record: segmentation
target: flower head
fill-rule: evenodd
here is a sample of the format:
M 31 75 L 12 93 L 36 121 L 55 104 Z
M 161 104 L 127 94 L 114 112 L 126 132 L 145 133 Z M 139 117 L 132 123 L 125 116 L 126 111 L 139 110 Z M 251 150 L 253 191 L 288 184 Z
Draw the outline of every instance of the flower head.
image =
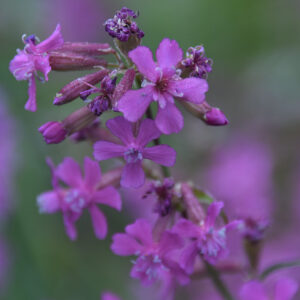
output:
M 182 60 L 182 51 L 175 40 L 163 39 L 156 52 L 157 63 L 154 62 L 150 49 L 144 46 L 140 46 L 129 52 L 129 57 L 136 65 L 140 73 L 145 77 L 141 89 L 128 91 L 120 100 L 118 104 L 118 108 L 124 115 L 126 119 L 132 122 L 136 122 L 144 113 L 152 101 L 158 102 L 158 112 L 155 122 L 160 131 L 167 134 L 178 132 L 183 128 L 183 118 L 180 112 L 176 107 L 174 103 L 174 97 L 195 103 L 201 103 L 205 97 L 205 93 L 208 89 L 207 83 L 204 79 L 192 78 L 181 79 L 176 69 L 177 64 Z
M 170 273 L 182 284 L 188 283 L 188 278 L 186 274 L 172 258 L 173 253 L 175 252 L 183 246 L 183 242 L 179 235 L 168 231 L 164 231 L 159 238 L 155 238 L 152 231 L 152 227 L 146 220 L 140 219 L 133 224 L 129 225 L 125 228 L 125 233 L 113 235 L 113 241 L 111 248 L 115 254 L 123 256 L 130 256 L 134 255 L 138 257 L 133 263 L 134 265 L 131 271 L 131 277 L 140 279 L 144 285 L 149 285 L 160 279 L 162 279 L 165 273 Z
M 45 192 L 37 197 L 37 202 L 41 213 L 53 213 L 61 211 L 63 215 L 66 232 L 70 239 L 74 240 L 77 236 L 77 232 L 75 227 L 75 223 L 80 217 L 84 209 L 89 210 L 94 228 L 95 234 L 99 239 L 105 238 L 107 231 L 106 219 L 103 213 L 98 209 L 97 204 L 102 204 L 107 205 L 117 210 L 121 210 L 121 201 L 119 193 L 111 186 L 107 186 L 101 189 L 97 188 L 101 180 L 101 172 L 99 164 L 87 157 L 84 159 L 84 178 L 81 173 L 80 166 L 71 158 L 65 158 L 63 162 L 55 168 L 50 161 L 53 175 L 53 190 Z M 59 185 L 60 180 L 67 186 L 66 188 Z
M 121 185 L 124 187 L 131 187 L 136 188 L 142 186 L 145 180 L 145 175 L 142 166 L 143 159 L 148 159 L 165 166 L 170 166 L 174 165 L 176 158 L 176 151 L 167 145 L 161 145 L 150 147 L 145 147 L 149 142 L 159 137 L 160 133 L 156 127 L 153 120 L 148 119 L 142 120 L 137 137 L 134 136 L 133 131 L 132 123 L 124 119 L 125 118 L 120 116 L 107 121 L 106 125 L 110 131 L 122 141 L 122 145 L 104 141 L 99 141 L 94 144 L 94 157 L 100 161 L 115 157 L 123 157 L 127 161 L 122 174 Z
M 135 35 L 140 39 L 144 36 L 144 32 L 140 30 L 136 22 L 133 21 L 134 18 L 135 20 L 138 16 L 134 11 L 125 7 L 124 6 L 121 10 L 117 11 L 113 18 L 107 20 L 104 25 L 105 26 L 105 30 L 111 37 L 116 38 L 123 42 L 128 41 L 131 35 Z
M 29 88 L 28 90 L 29 98 L 25 105 L 25 110 L 36 111 L 36 88 L 35 77 L 42 81 L 48 81 L 48 75 L 51 70 L 49 59 L 49 51 L 51 51 L 60 48 L 64 42 L 60 31 L 61 31 L 60 25 L 58 24 L 54 32 L 45 40 L 37 44 L 38 39 L 33 35 L 31 35 L 26 38 L 24 37 L 23 39 L 25 46 L 23 50 L 17 50 L 17 54 L 10 63 L 9 68 L 11 72 L 17 80 L 29 80 Z M 39 71 L 43 74 L 44 78 L 41 78 L 38 74 Z
M 257 281 L 251 281 L 246 283 L 242 288 L 240 294 L 241 300 L 289 300 L 293 299 L 298 289 L 298 285 L 293 279 L 287 278 L 282 278 L 277 281 L 270 291 L 270 287 L 261 282 Z
M 192 273 L 196 257 L 200 251 L 205 260 L 212 264 L 216 263 L 216 261 L 226 253 L 226 235 L 227 231 L 237 226 L 241 222 L 237 221 L 231 222 L 224 226 L 220 227 L 216 227 L 215 222 L 223 207 L 223 202 L 213 202 L 208 208 L 206 217 L 200 224 L 196 224 L 186 219 L 182 219 L 174 226 L 173 231 L 190 239 L 190 241 L 186 247 L 182 252 L 181 261 L 181 265 L 187 272 Z

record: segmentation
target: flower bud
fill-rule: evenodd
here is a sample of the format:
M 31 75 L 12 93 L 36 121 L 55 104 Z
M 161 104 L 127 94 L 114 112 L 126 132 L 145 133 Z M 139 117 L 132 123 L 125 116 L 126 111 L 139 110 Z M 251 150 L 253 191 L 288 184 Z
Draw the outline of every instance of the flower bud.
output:
M 106 70 L 101 70 L 95 73 L 89 74 L 80 78 L 78 78 L 69 83 L 58 92 L 55 99 L 54 100 L 53 104 L 58 105 L 64 104 L 69 102 L 75 99 L 80 96 L 82 92 L 84 92 L 89 88 L 87 84 L 94 85 L 102 80 L 109 72 L 109 71 L 105 69 Z
M 78 42 L 65 42 L 62 47 L 55 51 L 58 52 L 62 52 L 60 53 L 67 52 L 74 52 L 80 54 L 86 55 L 95 56 L 110 54 L 114 54 L 116 52 L 115 51 L 109 44 L 105 43 L 102 44 L 98 43 Z
M 228 123 L 228 121 L 224 113 L 218 108 L 212 107 L 211 110 L 207 111 L 204 116 L 204 121 L 205 119 L 206 124 L 214 126 L 220 126 L 227 125 Z
M 61 142 L 66 138 L 67 132 L 63 126 L 62 123 L 54 121 L 50 121 L 41 126 L 38 130 L 43 136 L 47 144 L 57 144 Z
M 196 104 L 194 103 L 181 101 L 181 103 L 187 111 L 188 111 L 198 118 L 199 118 L 203 121 L 208 125 L 213 126 L 224 126 L 228 124 L 229 122 L 227 119 L 225 115 L 220 109 L 215 107 L 211 107 L 206 101 L 204 101 L 200 104 Z
M 53 51 L 49 53 L 49 57 L 50 65 L 52 70 L 61 71 L 79 70 L 83 70 L 92 69 L 96 67 L 106 67 L 107 65 L 107 61 L 93 57 L 93 56 L 84 55 L 73 52 L 65 52 Z

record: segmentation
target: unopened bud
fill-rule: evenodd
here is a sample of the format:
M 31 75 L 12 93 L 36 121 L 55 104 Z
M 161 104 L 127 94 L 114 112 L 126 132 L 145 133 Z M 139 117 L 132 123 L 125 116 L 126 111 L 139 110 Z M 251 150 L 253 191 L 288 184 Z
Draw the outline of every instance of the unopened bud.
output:
M 200 222 L 204 219 L 205 215 L 205 214 L 202 207 L 197 198 L 194 194 L 192 189 L 190 185 L 186 183 L 182 183 L 181 185 L 181 189 L 183 200 L 184 201 L 187 213 L 188 219 L 196 223 Z
M 209 125 L 216 126 L 223 126 L 228 124 L 228 121 L 224 113 L 218 108 L 212 107 L 211 110 L 207 111 L 204 116 L 204 118 L 205 122 Z
M 205 101 L 204 100 L 201 104 L 197 104 L 189 102 L 181 101 L 181 103 L 185 108 L 185 109 L 191 113 L 196 117 L 201 119 L 203 121 L 208 125 L 213 126 L 224 126 L 228 124 L 229 122 L 226 117 L 224 113 L 218 108 L 214 107 L 212 107 Z
M 106 67 L 107 65 L 107 61 L 105 60 L 96 58 L 92 56 L 84 55 L 73 52 L 64 52 L 54 51 L 49 53 L 49 57 L 50 65 L 52 70 L 60 71 L 81 70 L 85 70 L 92 69 L 96 67 Z
M 74 52 L 79 54 L 95 56 L 110 54 L 114 54 L 116 52 L 115 51 L 109 44 L 105 43 L 102 44 L 98 43 L 78 42 L 65 42 L 62 47 L 55 51 L 60 53 L 65 52 Z
M 38 130 L 43 136 L 47 144 L 57 144 L 61 142 L 66 138 L 67 132 L 63 126 L 62 123 L 54 121 L 50 121 L 41 126 Z
M 89 74 L 80 78 L 76 79 L 69 83 L 58 92 L 55 99 L 54 100 L 53 104 L 58 105 L 64 104 L 69 102 L 75 99 L 80 96 L 81 96 L 81 93 L 87 91 L 89 87 L 87 84 L 94 85 L 102 80 L 109 72 L 109 71 L 105 69 L 92 74 Z

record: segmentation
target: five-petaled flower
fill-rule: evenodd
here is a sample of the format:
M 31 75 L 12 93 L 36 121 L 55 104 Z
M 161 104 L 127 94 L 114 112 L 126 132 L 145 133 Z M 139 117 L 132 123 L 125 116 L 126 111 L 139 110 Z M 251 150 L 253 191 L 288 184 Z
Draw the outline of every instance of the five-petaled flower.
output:
M 176 151 L 167 145 L 159 145 L 151 147 L 145 147 L 149 142 L 159 137 L 161 133 L 160 132 L 155 125 L 153 120 L 145 119 L 141 122 L 137 136 L 134 136 L 133 131 L 133 124 L 126 120 L 124 117 L 119 116 L 115 118 L 107 121 L 106 125 L 110 131 L 122 141 L 123 145 L 104 141 L 99 141 L 94 144 L 94 157 L 100 161 L 115 157 L 124 157 L 126 164 L 122 172 L 121 185 L 125 187 L 137 188 L 143 185 L 145 180 L 145 175 L 142 166 L 142 159 L 148 159 L 164 166 L 170 166 L 174 165 L 176 158 Z
M 206 217 L 200 224 L 196 224 L 186 219 L 182 219 L 173 227 L 173 231 L 189 239 L 190 240 L 181 254 L 180 264 L 188 273 L 192 273 L 197 255 L 200 253 L 207 262 L 214 264 L 226 251 L 226 235 L 227 231 L 234 228 L 240 224 L 240 221 L 233 221 L 220 228 L 216 228 L 215 225 L 216 220 L 220 213 L 223 206 L 223 202 L 213 202 L 208 208 Z
M 183 285 L 189 282 L 189 278 L 184 271 L 175 260 L 176 255 L 176 251 L 182 247 L 184 243 L 180 236 L 167 230 L 157 237 L 153 233 L 153 229 L 149 222 L 143 219 L 138 219 L 136 222 L 125 227 L 125 233 L 121 233 L 113 235 L 113 241 L 111 248 L 115 254 L 123 256 L 132 256 L 134 255 L 138 257 L 133 263 L 134 265 L 131 271 L 131 277 L 140 279 L 143 284 L 150 285 L 160 279 L 163 279 L 165 273 L 172 275 L 179 283 Z
M 80 217 L 84 209 L 88 209 L 91 217 L 95 234 L 97 238 L 101 239 L 105 238 L 107 231 L 107 225 L 105 215 L 98 209 L 97 204 L 102 204 L 107 205 L 119 211 L 121 208 L 121 199 L 119 194 L 115 188 L 111 186 L 107 186 L 101 189 L 98 188 L 101 181 L 101 171 L 98 163 L 87 157 L 84 160 L 84 177 L 82 176 L 79 164 L 71 158 L 65 158 L 64 161 L 55 168 L 50 160 L 48 162 L 52 170 L 53 180 L 52 178 L 53 190 L 45 192 L 37 197 L 37 202 L 41 213 L 53 213 L 61 211 L 63 215 L 66 232 L 69 237 L 73 240 L 77 238 L 77 232 L 75 227 L 75 223 Z M 69 187 L 66 188 L 59 185 L 59 179 Z
M 154 62 L 150 49 L 144 46 L 140 46 L 130 52 L 128 57 L 133 61 L 144 78 L 141 89 L 128 91 L 120 100 L 118 104 L 118 108 L 124 115 L 126 119 L 132 122 L 136 122 L 144 113 L 152 101 L 158 101 L 158 111 L 155 122 L 159 130 L 165 134 L 178 133 L 183 127 L 183 118 L 181 113 L 176 107 L 174 103 L 174 97 L 195 103 L 201 103 L 205 98 L 205 93 L 209 89 L 206 80 L 197 78 L 190 78 L 182 79 L 175 68 L 182 59 L 183 54 L 181 49 L 175 40 L 172 41 L 166 38 L 162 40 L 156 52 L 157 63 Z
M 33 35 L 27 37 L 23 39 L 25 46 L 23 50 L 17 50 L 17 54 L 10 63 L 9 68 L 11 72 L 17 80 L 29 80 L 29 86 L 28 93 L 29 97 L 25 105 L 25 109 L 31 111 L 36 111 L 37 107 L 36 102 L 36 86 L 35 77 L 43 81 L 44 80 L 48 81 L 48 75 L 51 69 L 48 52 L 59 48 L 63 45 L 64 42 L 61 33 L 61 28 L 59 24 L 58 24 L 54 32 L 45 40 L 37 44 L 37 38 Z M 43 74 L 44 78 L 41 78 L 38 74 L 39 71 Z

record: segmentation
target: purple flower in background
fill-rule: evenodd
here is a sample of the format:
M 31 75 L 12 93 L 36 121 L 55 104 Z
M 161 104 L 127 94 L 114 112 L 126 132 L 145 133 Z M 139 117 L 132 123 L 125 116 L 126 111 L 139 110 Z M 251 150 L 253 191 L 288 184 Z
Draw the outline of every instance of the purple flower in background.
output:
M 101 300 L 121 300 L 121 298 L 120 298 L 116 295 L 110 292 L 104 292 L 106 293 L 102 293 L 101 298 Z
M 209 190 L 219 199 L 225 203 L 226 209 L 226 213 L 233 218 L 251 218 L 255 220 L 270 218 L 272 211 L 272 156 L 268 147 L 264 144 L 248 136 L 230 140 L 216 152 L 212 159 L 212 163 L 205 174 L 206 179 Z
M 48 75 L 51 69 L 48 52 L 56 49 L 61 47 L 64 42 L 60 31 L 61 31 L 60 25 L 58 24 L 55 30 L 50 37 L 43 41 L 37 44 L 38 40 L 36 36 L 32 35 L 25 38 L 24 36 L 23 40 L 25 44 L 24 50 L 17 50 L 17 54 L 10 63 L 9 68 L 11 72 L 17 80 L 29 80 L 29 88 L 28 90 L 29 98 L 25 105 L 25 109 L 31 111 L 36 111 L 37 108 L 36 103 L 36 86 L 35 77 L 42 81 L 44 80 L 48 81 Z M 39 71 L 43 74 L 44 78 L 41 78 L 38 74 Z
M 158 102 L 158 111 L 155 122 L 159 130 L 165 134 L 178 133 L 183 127 L 183 118 L 181 113 L 176 107 L 174 103 L 174 97 L 195 103 L 201 103 L 205 98 L 205 93 L 208 89 L 207 83 L 204 79 L 192 78 L 181 79 L 176 69 L 177 64 L 182 60 L 182 51 L 175 40 L 163 39 L 156 52 L 158 64 L 154 62 L 150 49 L 144 46 L 140 46 L 128 53 L 129 57 L 135 63 L 140 73 L 145 77 L 141 89 L 128 91 L 120 100 L 118 104 L 118 109 L 123 113 L 125 118 L 132 122 L 136 122 L 144 113 L 152 101 Z
M 212 60 L 206 57 L 205 55 L 205 51 L 203 46 L 197 46 L 195 47 L 191 47 L 187 50 L 186 57 L 182 62 L 182 65 L 190 70 L 190 76 L 200 78 L 206 78 L 208 73 L 212 71 Z
M 128 41 L 131 35 L 135 35 L 140 39 L 144 37 L 144 32 L 140 30 L 136 22 L 135 22 L 131 19 L 136 19 L 138 16 L 134 11 L 125 7 L 124 6 L 121 10 L 117 11 L 113 18 L 107 20 L 104 25 L 105 26 L 105 30 L 111 37 L 116 38 L 123 42 Z
M 205 260 L 214 265 L 218 259 L 223 256 L 226 251 L 226 235 L 229 230 L 236 227 L 241 223 L 238 221 L 233 221 L 217 229 L 215 223 L 223 207 L 223 202 L 213 202 L 208 208 L 206 218 L 198 225 L 188 220 L 184 219 L 179 220 L 177 224 L 174 226 L 173 231 L 190 239 L 191 240 L 182 252 L 181 259 L 181 265 L 188 273 L 192 273 L 197 255 L 198 253 L 202 254 Z
M 97 204 L 102 204 L 107 205 L 119 211 L 121 208 L 121 199 L 119 194 L 115 188 L 108 186 L 101 189 L 98 188 L 101 178 L 101 172 L 99 164 L 87 157 L 84 159 L 84 176 L 83 178 L 79 164 L 71 158 L 65 158 L 64 161 L 55 168 L 50 161 L 53 174 L 53 184 L 54 190 L 48 191 L 38 196 L 37 201 L 41 213 L 53 213 L 61 211 L 63 215 L 66 232 L 70 239 L 75 240 L 77 237 L 77 232 L 75 227 L 75 223 L 80 217 L 84 209 L 88 209 L 91 216 L 95 234 L 97 238 L 101 239 L 105 238 L 107 231 L 107 226 L 106 219 L 103 213 L 98 209 Z M 70 188 L 65 188 L 58 185 L 59 180 L 66 184 Z
M 136 138 L 133 133 L 133 124 L 126 120 L 120 116 L 107 121 L 106 125 L 110 131 L 122 141 L 122 145 L 104 141 L 99 141 L 94 144 L 94 157 L 100 161 L 115 157 L 124 157 L 126 164 L 122 172 L 121 185 L 124 187 L 129 187 L 136 188 L 142 186 L 145 180 L 145 175 L 142 166 L 142 159 L 148 159 L 165 166 L 173 166 L 176 159 L 176 151 L 167 145 L 159 145 L 151 147 L 145 147 L 149 142 L 160 137 L 160 132 L 156 127 L 153 120 L 147 119 L 143 120 L 140 125 L 139 131 Z
M 257 281 L 251 281 L 247 283 L 243 286 L 241 290 L 240 295 L 241 300 L 292 300 L 295 295 L 298 289 L 298 285 L 293 279 L 287 278 L 280 278 L 275 284 L 272 289 L 264 283 Z
M 131 271 L 131 277 L 140 279 L 144 285 L 150 285 L 159 279 L 163 279 L 164 273 L 169 273 L 173 275 L 180 284 L 186 284 L 189 280 L 186 274 L 172 258 L 173 258 L 172 254 L 183 246 L 183 240 L 175 233 L 164 231 L 158 238 L 153 235 L 152 226 L 146 220 L 140 219 L 133 224 L 126 226 L 125 231 L 127 233 L 119 234 L 115 234 L 113 237 L 113 241 L 111 248 L 115 254 L 123 256 L 130 256 L 134 255 L 138 257 L 133 263 L 134 265 Z

